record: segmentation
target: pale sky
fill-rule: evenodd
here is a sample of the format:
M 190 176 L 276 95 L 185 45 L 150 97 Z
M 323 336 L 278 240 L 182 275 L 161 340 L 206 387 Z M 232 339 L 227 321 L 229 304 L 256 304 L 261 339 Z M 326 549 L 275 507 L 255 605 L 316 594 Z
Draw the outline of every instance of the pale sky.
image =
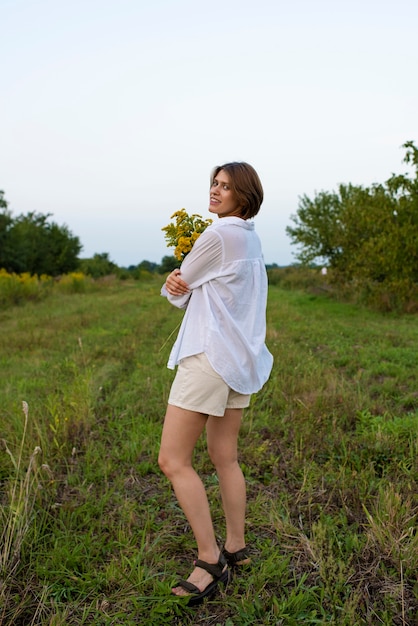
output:
M 53 214 L 51 220 L 66 225 L 83 243 L 82 258 L 105 252 L 120 266 L 136 265 L 144 259 L 158 263 L 174 250 L 167 248 L 161 228 L 169 222 L 171 214 L 182 208 L 208 218 L 209 176 L 213 166 L 234 160 L 249 161 L 259 173 L 266 197 L 255 223 L 263 244 L 265 262 L 285 265 L 294 262 L 295 251 L 285 231 L 302 195 L 335 190 L 340 182 L 366 185 L 387 180 L 391 174 L 408 172 L 401 146 L 406 140 L 418 141 L 418 1 L 412 0 L 218 0 L 0 0 L 0 184 L 14 216 L 31 211 Z

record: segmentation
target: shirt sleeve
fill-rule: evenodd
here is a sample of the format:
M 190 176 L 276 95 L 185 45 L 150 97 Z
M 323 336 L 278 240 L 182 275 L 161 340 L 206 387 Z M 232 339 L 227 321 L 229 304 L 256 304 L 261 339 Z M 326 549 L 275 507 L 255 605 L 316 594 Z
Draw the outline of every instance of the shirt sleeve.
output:
M 209 228 L 198 238 L 192 249 L 183 262 L 180 268 L 181 273 L 181 277 L 188 285 L 190 289 L 189 293 L 182 296 L 173 296 L 169 294 L 163 285 L 161 293 L 175 306 L 182 308 L 186 308 L 189 299 L 193 290 L 205 283 L 217 277 L 222 266 L 223 258 L 223 247 L 222 240 L 218 233 Z
M 207 230 L 198 238 L 190 253 L 187 255 L 180 268 L 182 278 L 189 286 L 191 290 L 218 276 L 220 270 L 222 265 L 223 255 L 223 249 L 222 240 L 217 231 L 211 230 Z
M 177 307 L 181 309 L 186 309 L 189 300 L 191 295 L 191 291 L 181 296 L 173 296 L 169 294 L 166 288 L 165 282 L 161 289 L 161 295 L 167 298 L 170 303 Z

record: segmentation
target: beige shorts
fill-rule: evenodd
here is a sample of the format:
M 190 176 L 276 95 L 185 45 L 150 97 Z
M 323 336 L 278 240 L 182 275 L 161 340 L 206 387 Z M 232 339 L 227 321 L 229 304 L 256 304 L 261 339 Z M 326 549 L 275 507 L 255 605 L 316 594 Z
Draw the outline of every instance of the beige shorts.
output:
M 251 396 L 241 394 L 231 389 L 213 369 L 204 353 L 200 353 L 183 359 L 179 363 L 176 375 L 171 388 L 168 404 L 192 411 L 214 416 L 223 416 L 226 409 L 241 409 L 249 406 Z

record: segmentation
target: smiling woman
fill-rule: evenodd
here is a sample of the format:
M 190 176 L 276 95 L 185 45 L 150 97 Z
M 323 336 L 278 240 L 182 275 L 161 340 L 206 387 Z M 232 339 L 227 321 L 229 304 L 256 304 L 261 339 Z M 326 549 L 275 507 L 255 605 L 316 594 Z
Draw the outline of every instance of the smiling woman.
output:
M 249 218 L 257 214 L 263 199 L 263 190 L 257 174 L 249 164 L 233 162 L 214 168 L 211 179 L 209 211 L 221 218 L 202 233 L 178 270 L 168 276 L 162 292 L 174 306 L 187 310 L 169 358 L 168 368 L 178 368 L 171 390 L 163 429 L 159 459 L 161 469 L 171 482 L 178 500 L 190 524 L 197 543 L 198 555 L 193 571 L 187 580 L 180 580 L 171 592 L 178 596 L 189 596 L 188 604 L 197 604 L 215 592 L 219 583 L 226 583 L 229 578 L 229 567 L 246 564 L 250 561 L 244 533 L 246 502 L 246 486 L 238 460 L 237 443 L 244 408 L 249 406 L 251 394 L 260 390 L 269 377 L 273 359 L 265 344 L 266 324 L 267 279 L 260 241 Z M 226 523 L 226 540 L 222 551 L 217 545 L 207 497 L 202 481 L 192 466 L 193 450 L 205 428 L 209 455 L 218 475 Z
M 256 171 L 248 163 L 239 163 L 236 162 L 218 166 L 214 168 L 211 179 L 210 206 L 209 210 L 221 217 L 228 215 L 236 215 L 244 219 L 248 219 L 255 216 L 258 212 L 263 201 L 264 194 L 261 182 Z
M 81 238 L 85 258 L 106 251 L 119 266 L 128 267 L 144 260 L 159 263 L 165 252 L 158 228 L 165 215 L 186 204 L 193 212 L 201 206 L 199 174 L 222 155 L 240 155 L 256 165 L 269 196 L 257 226 L 267 261 L 282 266 L 294 264 L 293 249 L 284 231 L 301 195 L 310 195 L 317 189 L 332 189 L 342 181 L 368 185 L 397 171 L 400 144 L 416 135 L 416 84 L 410 78 L 416 70 L 417 56 L 415 26 L 418 20 L 418 3 L 411 0 L 379 2 L 356 0 L 283 2 L 264 0 L 258 4 L 233 0 L 222 3 L 222 16 L 210 4 L 200 3 L 198 11 L 191 11 L 191 0 L 142 2 L 54 1 L 1 1 L 1 53 L 9 59 L 2 67 L 2 114 L 0 118 L 0 187 L 4 186 L 16 212 L 50 212 Z M 225 59 L 236 59 L 239 50 L 241 61 L 225 72 Z M 403 90 L 394 90 L 386 76 L 394 75 Z M 182 183 L 187 162 L 187 188 Z M 165 185 L 161 185 L 161 172 L 165 172 Z

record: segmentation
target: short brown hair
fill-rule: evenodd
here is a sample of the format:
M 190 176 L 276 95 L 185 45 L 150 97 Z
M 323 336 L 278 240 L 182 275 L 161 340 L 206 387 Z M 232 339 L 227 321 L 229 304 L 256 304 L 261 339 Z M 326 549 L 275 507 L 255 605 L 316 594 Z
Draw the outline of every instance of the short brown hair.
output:
M 231 162 L 214 168 L 211 175 L 211 186 L 214 179 L 222 169 L 229 174 L 231 183 L 231 187 L 242 207 L 241 218 L 248 219 L 253 217 L 258 213 L 263 200 L 264 193 L 262 185 L 258 175 L 254 168 L 246 162 Z

